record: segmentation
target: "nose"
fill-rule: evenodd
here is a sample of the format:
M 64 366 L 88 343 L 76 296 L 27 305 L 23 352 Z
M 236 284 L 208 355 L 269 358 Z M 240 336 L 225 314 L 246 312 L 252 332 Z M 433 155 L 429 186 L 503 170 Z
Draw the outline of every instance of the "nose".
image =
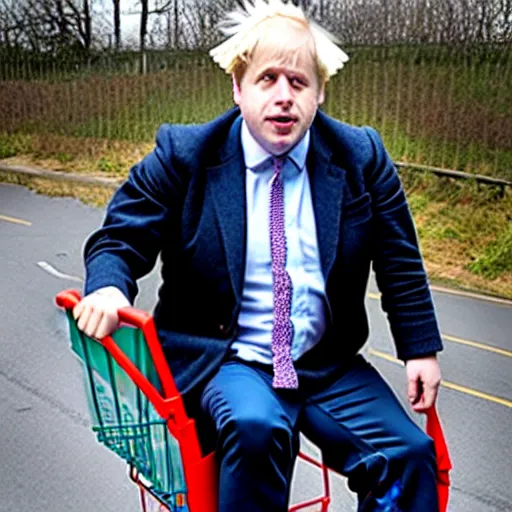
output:
M 293 100 L 292 89 L 290 84 L 286 76 L 280 75 L 276 83 L 276 104 L 283 106 L 291 106 Z

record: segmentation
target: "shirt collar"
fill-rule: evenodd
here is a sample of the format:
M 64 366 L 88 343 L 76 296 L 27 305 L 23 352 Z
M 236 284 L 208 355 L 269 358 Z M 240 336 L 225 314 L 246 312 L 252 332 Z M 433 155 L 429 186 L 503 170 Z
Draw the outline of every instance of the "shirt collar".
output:
M 263 148 L 254 138 L 250 132 L 244 119 L 241 129 L 241 141 L 246 167 L 252 169 L 256 168 L 262 164 L 266 160 L 273 156 Z M 303 137 L 286 155 L 291 160 L 300 171 L 304 169 L 309 148 L 310 138 L 310 131 L 309 128 Z

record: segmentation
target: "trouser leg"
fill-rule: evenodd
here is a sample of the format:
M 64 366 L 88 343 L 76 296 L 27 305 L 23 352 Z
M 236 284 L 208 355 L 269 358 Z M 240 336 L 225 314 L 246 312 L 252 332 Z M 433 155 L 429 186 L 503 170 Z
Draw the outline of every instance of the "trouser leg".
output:
M 262 371 L 234 361 L 224 364 L 205 388 L 201 401 L 202 410 L 214 421 L 217 433 L 216 453 L 219 461 L 219 512 L 283 512 L 287 510 L 290 484 L 295 457 L 298 451 L 298 436 L 296 425 L 300 407 L 291 392 L 276 392 L 271 385 L 271 377 Z
M 347 476 L 350 488 L 358 494 L 360 511 L 438 512 L 435 472 L 435 454 L 432 440 L 414 423 L 384 380 L 372 366 L 361 357 L 356 359 L 354 366 L 326 389 L 315 393 L 308 401 L 300 421 L 300 428 L 323 452 L 327 465 Z

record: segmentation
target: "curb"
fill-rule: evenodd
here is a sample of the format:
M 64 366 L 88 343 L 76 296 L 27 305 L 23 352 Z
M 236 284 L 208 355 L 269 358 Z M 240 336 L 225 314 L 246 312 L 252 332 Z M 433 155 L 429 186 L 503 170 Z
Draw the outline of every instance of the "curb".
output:
M 486 295 L 479 292 L 468 290 L 463 290 L 455 288 L 451 288 L 435 285 L 430 280 L 429 285 L 430 292 L 442 293 L 454 296 L 489 302 L 506 306 L 512 307 L 512 300 L 505 297 L 490 294 Z M 373 299 L 380 300 L 381 296 L 380 292 L 367 292 L 367 297 Z
M 116 179 L 88 176 L 84 176 L 57 171 L 51 171 L 43 169 L 16 165 L 9 165 L 0 163 L 0 172 L 18 174 L 34 178 L 38 178 L 51 179 L 59 181 L 65 181 L 78 184 L 99 186 L 113 189 L 117 189 L 122 181 Z
M 480 293 L 467 290 L 462 290 L 455 288 L 449 288 L 432 284 L 429 285 L 430 289 L 434 292 L 447 294 L 489 302 L 490 302 L 507 306 L 512 308 L 512 300 L 505 297 L 498 296 L 494 295 L 487 295 Z
M 79 184 L 100 186 L 113 189 L 117 189 L 123 180 L 118 180 L 111 178 L 84 176 L 56 171 L 51 171 L 43 169 L 0 163 L 0 172 L 20 174 L 30 177 L 50 179 L 54 179 L 60 181 L 66 181 Z M 476 292 L 468 291 L 440 286 L 434 284 L 430 284 L 430 290 L 442 293 L 496 303 L 512 307 L 512 300 L 502 297 L 491 295 L 487 295 Z

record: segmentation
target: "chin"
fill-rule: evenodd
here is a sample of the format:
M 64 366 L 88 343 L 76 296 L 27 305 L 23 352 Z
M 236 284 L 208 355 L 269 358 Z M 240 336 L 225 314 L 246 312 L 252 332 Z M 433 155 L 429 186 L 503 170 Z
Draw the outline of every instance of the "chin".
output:
M 281 138 L 278 140 L 273 142 L 272 145 L 274 149 L 280 152 L 285 152 L 292 148 L 295 145 L 296 141 L 288 138 L 285 139 Z
M 292 147 L 292 145 L 288 144 L 280 144 L 278 145 L 274 144 L 272 150 L 272 154 L 278 156 L 289 151 Z

